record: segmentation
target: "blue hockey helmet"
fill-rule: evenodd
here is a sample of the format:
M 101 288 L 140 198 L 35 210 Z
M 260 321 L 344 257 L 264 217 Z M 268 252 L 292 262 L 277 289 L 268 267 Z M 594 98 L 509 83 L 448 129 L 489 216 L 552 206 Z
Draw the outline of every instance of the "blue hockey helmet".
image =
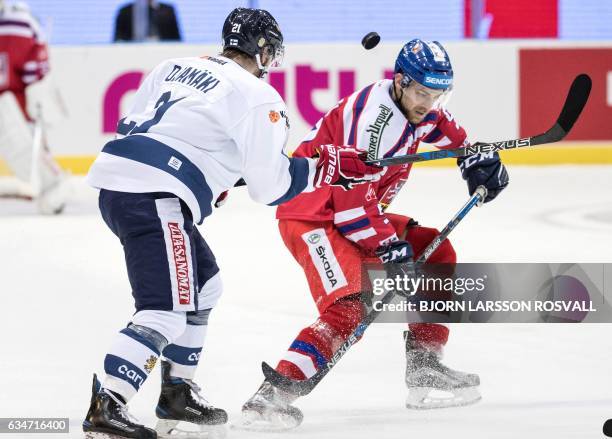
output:
M 401 84 L 402 87 L 407 87 L 412 80 L 428 88 L 443 90 L 451 90 L 453 82 L 453 71 L 449 57 L 446 51 L 440 43 L 436 41 L 425 41 L 418 39 L 413 39 L 404 45 L 396 59 L 394 73 L 403 73 L 404 77 Z

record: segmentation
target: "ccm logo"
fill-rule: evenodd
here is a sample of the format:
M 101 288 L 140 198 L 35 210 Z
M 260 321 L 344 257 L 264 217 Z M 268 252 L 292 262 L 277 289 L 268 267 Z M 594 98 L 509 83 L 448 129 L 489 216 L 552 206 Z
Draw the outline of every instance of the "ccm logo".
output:
M 191 353 L 188 357 L 188 361 L 197 362 L 198 362 L 200 358 L 201 352 L 193 352 L 195 353 Z
M 140 387 L 144 381 L 143 377 L 135 371 L 130 369 L 125 365 L 121 365 L 118 369 L 119 373 L 125 376 L 131 381 L 138 385 L 136 387 Z
M 381 261 L 384 263 L 390 262 L 394 261 L 398 259 L 407 257 L 407 248 L 405 247 L 400 248 L 402 249 L 392 249 L 392 250 L 390 254 L 386 254 L 381 256 Z

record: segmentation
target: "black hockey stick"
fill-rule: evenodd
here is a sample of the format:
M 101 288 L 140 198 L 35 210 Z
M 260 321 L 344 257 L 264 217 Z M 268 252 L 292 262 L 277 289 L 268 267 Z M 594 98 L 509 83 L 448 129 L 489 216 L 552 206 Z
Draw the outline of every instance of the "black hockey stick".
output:
M 580 74 L 572 82 L 565 102 L 556 123 L 545 133 L 530 137 L 487 143 L 478 142 L 466 147 L 444 150 L 439 150 L 366 161 L 367 165 L 385 166 L 449 158 L 455 158 L 480 153 L 489 153 L 495 151 L 507 150 L 528 147 L 557 142 L 561 140 L 569 133 L 582 111 L 587 102 L 591 90 L 592 80 L 587 74 Z
M 262 362 L 262 370 L 266 379 L 274 386 L 288 393 L 299 396 L 303 396 L 309 394 L 343 356 L 361 337 L 370 324 L 374 322 L 385 307 L 380 306 L 378 311 L 371 309 L 342 345 L 336 350 L 326 365 L 311 377 L 305 380 L 294 380 L 279 373 L 266 362 Z M 468 201 L 420 255 L 415 264 L 422 265 L 426 260 L 446 239 L 452 231 L 474 206 L 478 205 L 486 199 L 487 189 L 480 185 Z M 381 306 L 388 303 L 395 297 L 395 291 L 391 290 L 380 299 Z

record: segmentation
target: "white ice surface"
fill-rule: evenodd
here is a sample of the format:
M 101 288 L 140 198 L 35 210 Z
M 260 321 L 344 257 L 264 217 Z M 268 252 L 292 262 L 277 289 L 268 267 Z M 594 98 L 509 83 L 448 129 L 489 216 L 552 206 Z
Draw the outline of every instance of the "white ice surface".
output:
M 454 325 L 446 351 L 446 364 L 459 369 L 481 374 L 483 401 L 472 407 L 423 412 L 404 409 L 402 324 L 375 324 L 312 394 L 297 402 L 306 417 L 300 429 L 272 437 L 321 438 L 602 438 L 601 424 L 612 415 L 612 325 Z M 133 307 L 120 243 L 105 226 L 96 209 L 96 193 L 75 178 L 75 198 L 65 214 L 57 217 L 39 217 L 30 203 L 0 200 L 0 341 L 0 417 L 70 417 L 72 437 L 81 437 L 80 424 L 89 403 L 91 374 L 103 371 L 103 358 L 114 334 L 129 321 Z M 316 312 L 301 271 L 281 242 L 274 219 L 274 209 L 250 202 L 244 189 L 235 189 L 228 202 L 200 228 L 217 257 L 225 284 L 225 294 L 211 316 L 208 339 L 197 378 L 211 402 L 227 409 L 235 420 L 244 401 L 258 386 L 261 380 L 260 361 L 276 362 L 300 329 L 315 320 Z M 612 262 L 612 167 L 574 167 L 510 168 L 511 185 L 496 201 L 472 212 L 451 236 L 461 262 Z M 425 225 L 442 227 L 467 198 L 466 188 L 456 169 L 417 169 L 392 210 L 413 216 Z M 133 414 L 152 426 L 160 376 L 157 369 L 130 404 Z M 229 438 L 263 438 L 267 435 L 230 430 Z

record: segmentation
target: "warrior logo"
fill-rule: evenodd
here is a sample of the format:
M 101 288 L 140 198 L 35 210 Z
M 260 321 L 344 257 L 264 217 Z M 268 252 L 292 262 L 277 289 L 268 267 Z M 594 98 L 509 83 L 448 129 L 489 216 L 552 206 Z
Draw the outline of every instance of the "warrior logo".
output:
M 280 115 L 284 120 L 285 118 L 286 128 L 288 129 L 290 128 L 290 124 L 288 115 L 287 115 L 286 111 L 280 111 Z
M 174 261 L 179 299 L 179 304 L 191 304 L 191 299 L 190 277 L 189 268 L 189 263 L 187 258 L 189 254 L 186 249 L 185 241 L 182 230 L 177 223 L 169 222 L 168 225 L 170 232 L 170 236 L 172 243 L 172 248 L 174 257 Z
M 393 116 L 393 111 L 388 107 L 381 103 L 379 106 L 380 111 L 373 124 L 369 125 L 366 131 L 370 133 L 367 158 L 370 160 L 374 160 L 378 158 L 378 152 L 384 129 L 388 126 L 390 121 Z

